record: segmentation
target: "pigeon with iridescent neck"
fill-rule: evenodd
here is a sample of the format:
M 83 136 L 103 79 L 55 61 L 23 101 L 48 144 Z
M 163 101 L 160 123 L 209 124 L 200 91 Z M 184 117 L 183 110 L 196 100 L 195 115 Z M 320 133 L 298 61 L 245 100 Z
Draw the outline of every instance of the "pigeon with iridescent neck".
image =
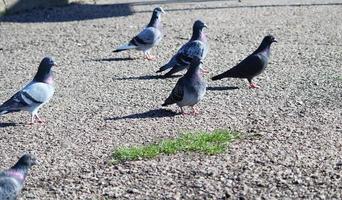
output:
M 32 81 L 30 82 L 22 89 L 15 94 L 8 100 L 1 105 L 0 106 L 0 116 L 9 113 L 23 111 L 28 111 L 31 115 L 31 119 L 30 124 L 34 124 L 37 121 L 41 123 L 44 122 L 38 115 L 38 110 L 45 104 L 50 100 L 54 93 L 53 76 L 52 70 L 51 68 L 56 65 L 55 61 L 50 57 L 45 57 L 41 62 L 38 68 L 38 70 Z
M 162 31 L 161 14 L 166 12 L 160 7 L 158 7 L 153 10 L 153 13 L 150 21 L 146 28 L 137 35 L 126 44 L 124 44 L 115 49 L 113 52 L 119 52 L 131 49 L 134 49 L 139 50 L 144 52 L 144 58 L 149 60 L 153 60 L 156 58 L 150 54 L 150 52 L 151 48 L 157 45 L 161 40 L 163 36 Z
M 4 171 L 0 172 L 0 199 L 3 200 L 16 200 L 23 187 L 28 171 L 33 165 L 37 164 L 35 157 L 29 154 L 24 154 L 18 161 L 15 165 L 8 169 Z
M 193 27 L 193 31 L 192 36 L 188 42 L 181 47 L 178 51 L 171 59 L 168 63 L 161 67 L 160 68 L 156 73 L 162 72 L 168 69 L 171 69 L 163 76 L 168 77 L 169 77 L 173 74 L 186 69 L 190 66 L 191 61 L 194 57 L 198 57 L 203 60 L 206 56 L 208 51 L 207 40 L 205 35 L 203 31 L 203 28 L 208 26 L 205 23 L 200 20 L 198 20 L 194 22 Z M 203 72 L 207 72 L 206 70 L 202 69 Z
M 184 76 L 179 79 L 174 88 L 169 96 L 161 106 L 166 106 L 171 105 L 176 103 L 180 108 L 182 114 L 186 114 L 183 109 L 184 106 L 189 106 L 193 109 L 191 114 L 199 114 L 193 106 L 202 100 L 205 94 L 206 90 L 206 85 L 205 81 L 202 76 L 202 73 L 200 69 L 202 62 L 199 57 L 194 57 L 191 61 L 189 68 Z
M 277 41 L 273 36 L 269 35 L 263 38 L 263 40 L 259 47 L 250 55 L 234 67 L 223 73 L 216 76 L 212 77 L 212 80 L 219 80 L 223 78 L 229 78 L 227 77 L 236 78 L 246 78 L 248 81 L 250 85 L 248 86 L 251 88 L 258 88 L 258 86 L 254 83 L 252 83 L 252 79 L 264 71 L 268 63 L 269 58 L 270 54 L 270 47 L 273 42 L 277 42 Z

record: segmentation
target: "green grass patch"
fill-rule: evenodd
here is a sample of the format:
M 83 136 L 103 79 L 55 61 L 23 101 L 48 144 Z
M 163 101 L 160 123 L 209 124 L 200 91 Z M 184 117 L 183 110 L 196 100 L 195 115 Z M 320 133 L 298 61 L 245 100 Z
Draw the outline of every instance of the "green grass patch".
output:
M 190 133 L 184 134 L 177 138 L 173 139 L 169 139 L 163 140 L 158 143 L 154 144 L 150 144 L 142 146 L 128 147 L 119 148 L 113 152 L 113 163 L 125 161 L 129 161 L 145 159 L 151 159 L 162 154 L 170 155 L 171 154 L 175 154 L 179 152 L 196 152 L 203 153 L 208 155 L 212 155 L 224 152 L 230 142 L 235 139 L 239 137 L 238 133 L 225 130 L 216 130 L 213 132 L 206 132 Z

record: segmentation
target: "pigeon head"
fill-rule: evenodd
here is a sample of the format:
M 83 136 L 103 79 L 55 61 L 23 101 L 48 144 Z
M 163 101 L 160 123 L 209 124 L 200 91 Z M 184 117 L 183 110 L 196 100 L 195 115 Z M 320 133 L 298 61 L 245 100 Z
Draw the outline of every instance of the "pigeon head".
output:
M 149 27 L 158 27 L 160 19 L 160 15 L 163 13 L 164 15 L 165 11 L 160 7 L 158 7 L 154 9 L 153 12 L 152 17 L 148 25 L 146 26 Z
M 24 181 L 29 169 L 34 165 L 38 164 L 36 159 L 33 155 L 29 154 L 24 154 L 17 162 L 17 163 L 8 170 L 6 172 L 7 175 L 14 177 L 18 180 L 20 181 Z
M 158 7 L 153 10 L 153 14 L 155 14 L 159 16 L 161 15 L 159 14 L 163 14 L 161 13 L 165 14 L 165 11 L 162 9 L 164 8 Z
M 11 169 L 18 170 L 22 170 L 26 171 L 32 166 L 38 164 L 37 160 L 36 159 L 32 154 L 24 154 Z
M 202 31 L 204 27 L 208 28 L 206 24 L 202 21 L 200 20 L 196 20 L 193 25 L 193 32 L 192 36 L 190 40 L 197 40 L 201 39 L 204 35 L 203 36 Z
M 266 35 L 268 36 L 265 36 L 260 45 L 257 49 L 253 54 L 261 52 L 267 52 L 267 55 L 269 55 L 270 49 L 270 47 L 272 43 L 277 42 L 277 41 L 274 36 L 270 35 Z
M 30 167 L 34 165 L 38 164 L 36 158 L 31 154 L 25 154 L 18 160 L 17 164 L 24 165 Z
M 193 29 L 197 29 L 200 30 L 204 28 L 204 27 L 208 28 L 206 24 L 202 21 L 201 20 L 197 20 L 194 22 Z
M 46 82 L 49 77 L 51 77 L 52 73 L 51 68 L 54 66 L 56 66 L 56 64 L 53 58 L 51 57 L 45 57 L 41 62 L 38 68 L 38 70 L 34 78 L 35 81 L 40 82 Z
M 263 43 L 268 44 L 272 44 L 273 42 L 277 42 L 277 41 L 274 36 L 270 35 L 266 35 L 268 36 L 265 36 L 262 42 Z

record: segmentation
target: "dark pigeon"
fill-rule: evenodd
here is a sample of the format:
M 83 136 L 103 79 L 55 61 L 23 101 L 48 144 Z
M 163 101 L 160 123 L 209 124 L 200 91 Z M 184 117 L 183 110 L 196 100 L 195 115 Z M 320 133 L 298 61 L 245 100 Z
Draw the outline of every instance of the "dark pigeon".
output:
M 53 77 L 51 68 L 56 65 L 53 59 L 49 57 L 45 57 L 41 62 L 38 68 L 38 70 L 32 81 L 27 84 L 23 89 L 19 91 L 15 94 L 8 100 L 1 105 L 0 106 L 0 116 L 9 113 L 23 111 L 27 111 L 31 113 L 31 124 L 35 123 L 36 119 L 40 122 L 44 122 L 38 115 L 38 111 L 40 107 L 47 103 L 54 94 Z
M 16 200 L 23 187 L 28 171 L 33 165 L 37 164 L 36 158 L 29 154 L 24 154 L 14 166 L 7 170 L 0 172 L 0 200 Z
M 199 57 L 194 57 L 191 61 L 190 66 L 188 70 L 184 76 L 179 79 L 174 88 L 169 96 L 161 106 L 166 106 L 171 105 L 176 103 L 180 108 L 182 114 L 186 114 L 183 109 L 184 106 L 190 106 L 192 109 L 192 114 L 197 114 L 197 112 L 193 106 L 203 99 L 206 91 L 206 84 L 202 76 L 200 69 L 202 61 Z
M 158 44 L 161 40 L 163 36 L 162 31 L 161 17 L 161 13 L 165 13 L 163 9 L 160 7 L 158 7 L 153 10 L 153 13 L 151 19 L 149 23 L 143 31 L 142 31 L 129 42 L 120 46 L 113 51 L 114 53 L 117 52 L 125 51 L 130 49 L 134 49 L 139 50 L 144 52 L 144 58 L 151 60 L 155 59 L 155 57 L 149 54 L 150 50 L 150 49 Z
M 246 78 L 250 84 L 250 88 L 258 88 L 257 84 L 252 83 L 252 79 L 256 76 L 263 72 L 266 67 L 267 66 L 270 54 L 270 47 L 273 42 L 277 42 L 277 40 L 271 35 L 267 35 L 263 40 L 259 47 L 253 53 L 243 60 L 238 64 L 236 66 L 225 72 L 216 76 L 212 77 L 212 80 L 219 80 L 223 78 Z
M 186 69 L 190 66 L 191 60 L 195 57 L 199 57 L 202 61 L 206 56 L 208 51 L 207 40 L 205 35 L 203 31 L 203 28 L 208 26 L 205 23 L 200 20 L 196 20 L 198 21 L 195 21 L 193 27 L 193 31 L 191 39 L 179 49 L 177 53 L 172 57 L 170 61 L 159 69 L 156 73 L 159 73 L 164 71 L 168 69 L 170 69 L 171 70 L 164 75 L 165 77 L 169 77 L 173 74 Z

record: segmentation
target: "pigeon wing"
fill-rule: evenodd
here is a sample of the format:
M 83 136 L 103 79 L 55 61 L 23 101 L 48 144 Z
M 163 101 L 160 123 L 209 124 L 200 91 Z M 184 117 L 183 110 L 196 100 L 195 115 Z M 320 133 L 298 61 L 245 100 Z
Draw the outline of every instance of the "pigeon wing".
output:
M 154 44 L 158 37 L 158 30 L 153 27 L 150 27 L 146 28 L 131 40 L 129 43 L 135 45 L 135 46 L 148 45 L 152 45 Z
M 202 59 L 204 58 L 204 54 L 205 46 L 203 42 L 197 40 L 195 41 L 191 41 L 182 46 L 180 50 L 179 50 L 177 54 L 178 59 L 185 60 L 185 61 L 193 58 L 194 57 L 198 57 Z M 185 63 L 189 64 L 191 63 L 187 62 Z
M 16 112 L 28 107 L 34 106 L 34 105 L 46 103 L 52 96 L 54 92 L 53 88 L 49 85 L 44 83 L 31 83 L 27 85 L 24 89 L 18 92 L 14 95 L 8 100 L 0 106 L 0 114 L 4 114 L 10 112 Z
M 234 67 L 227 71 L 228 72 L 223 73 L 224 77 L 247 78 L 251 78 L 255 76 L 260 73 L 263 69 L 263 64 L 264 66 L 262 59 L 257 55 L 251 55 L 249 56 Z
M 172 91 L 168 98 L 166 99 L 163 105 L 164 106 L 173 104 L 183 100 L 184 94 L 184 77 L 180 78 L 175 86 Z

